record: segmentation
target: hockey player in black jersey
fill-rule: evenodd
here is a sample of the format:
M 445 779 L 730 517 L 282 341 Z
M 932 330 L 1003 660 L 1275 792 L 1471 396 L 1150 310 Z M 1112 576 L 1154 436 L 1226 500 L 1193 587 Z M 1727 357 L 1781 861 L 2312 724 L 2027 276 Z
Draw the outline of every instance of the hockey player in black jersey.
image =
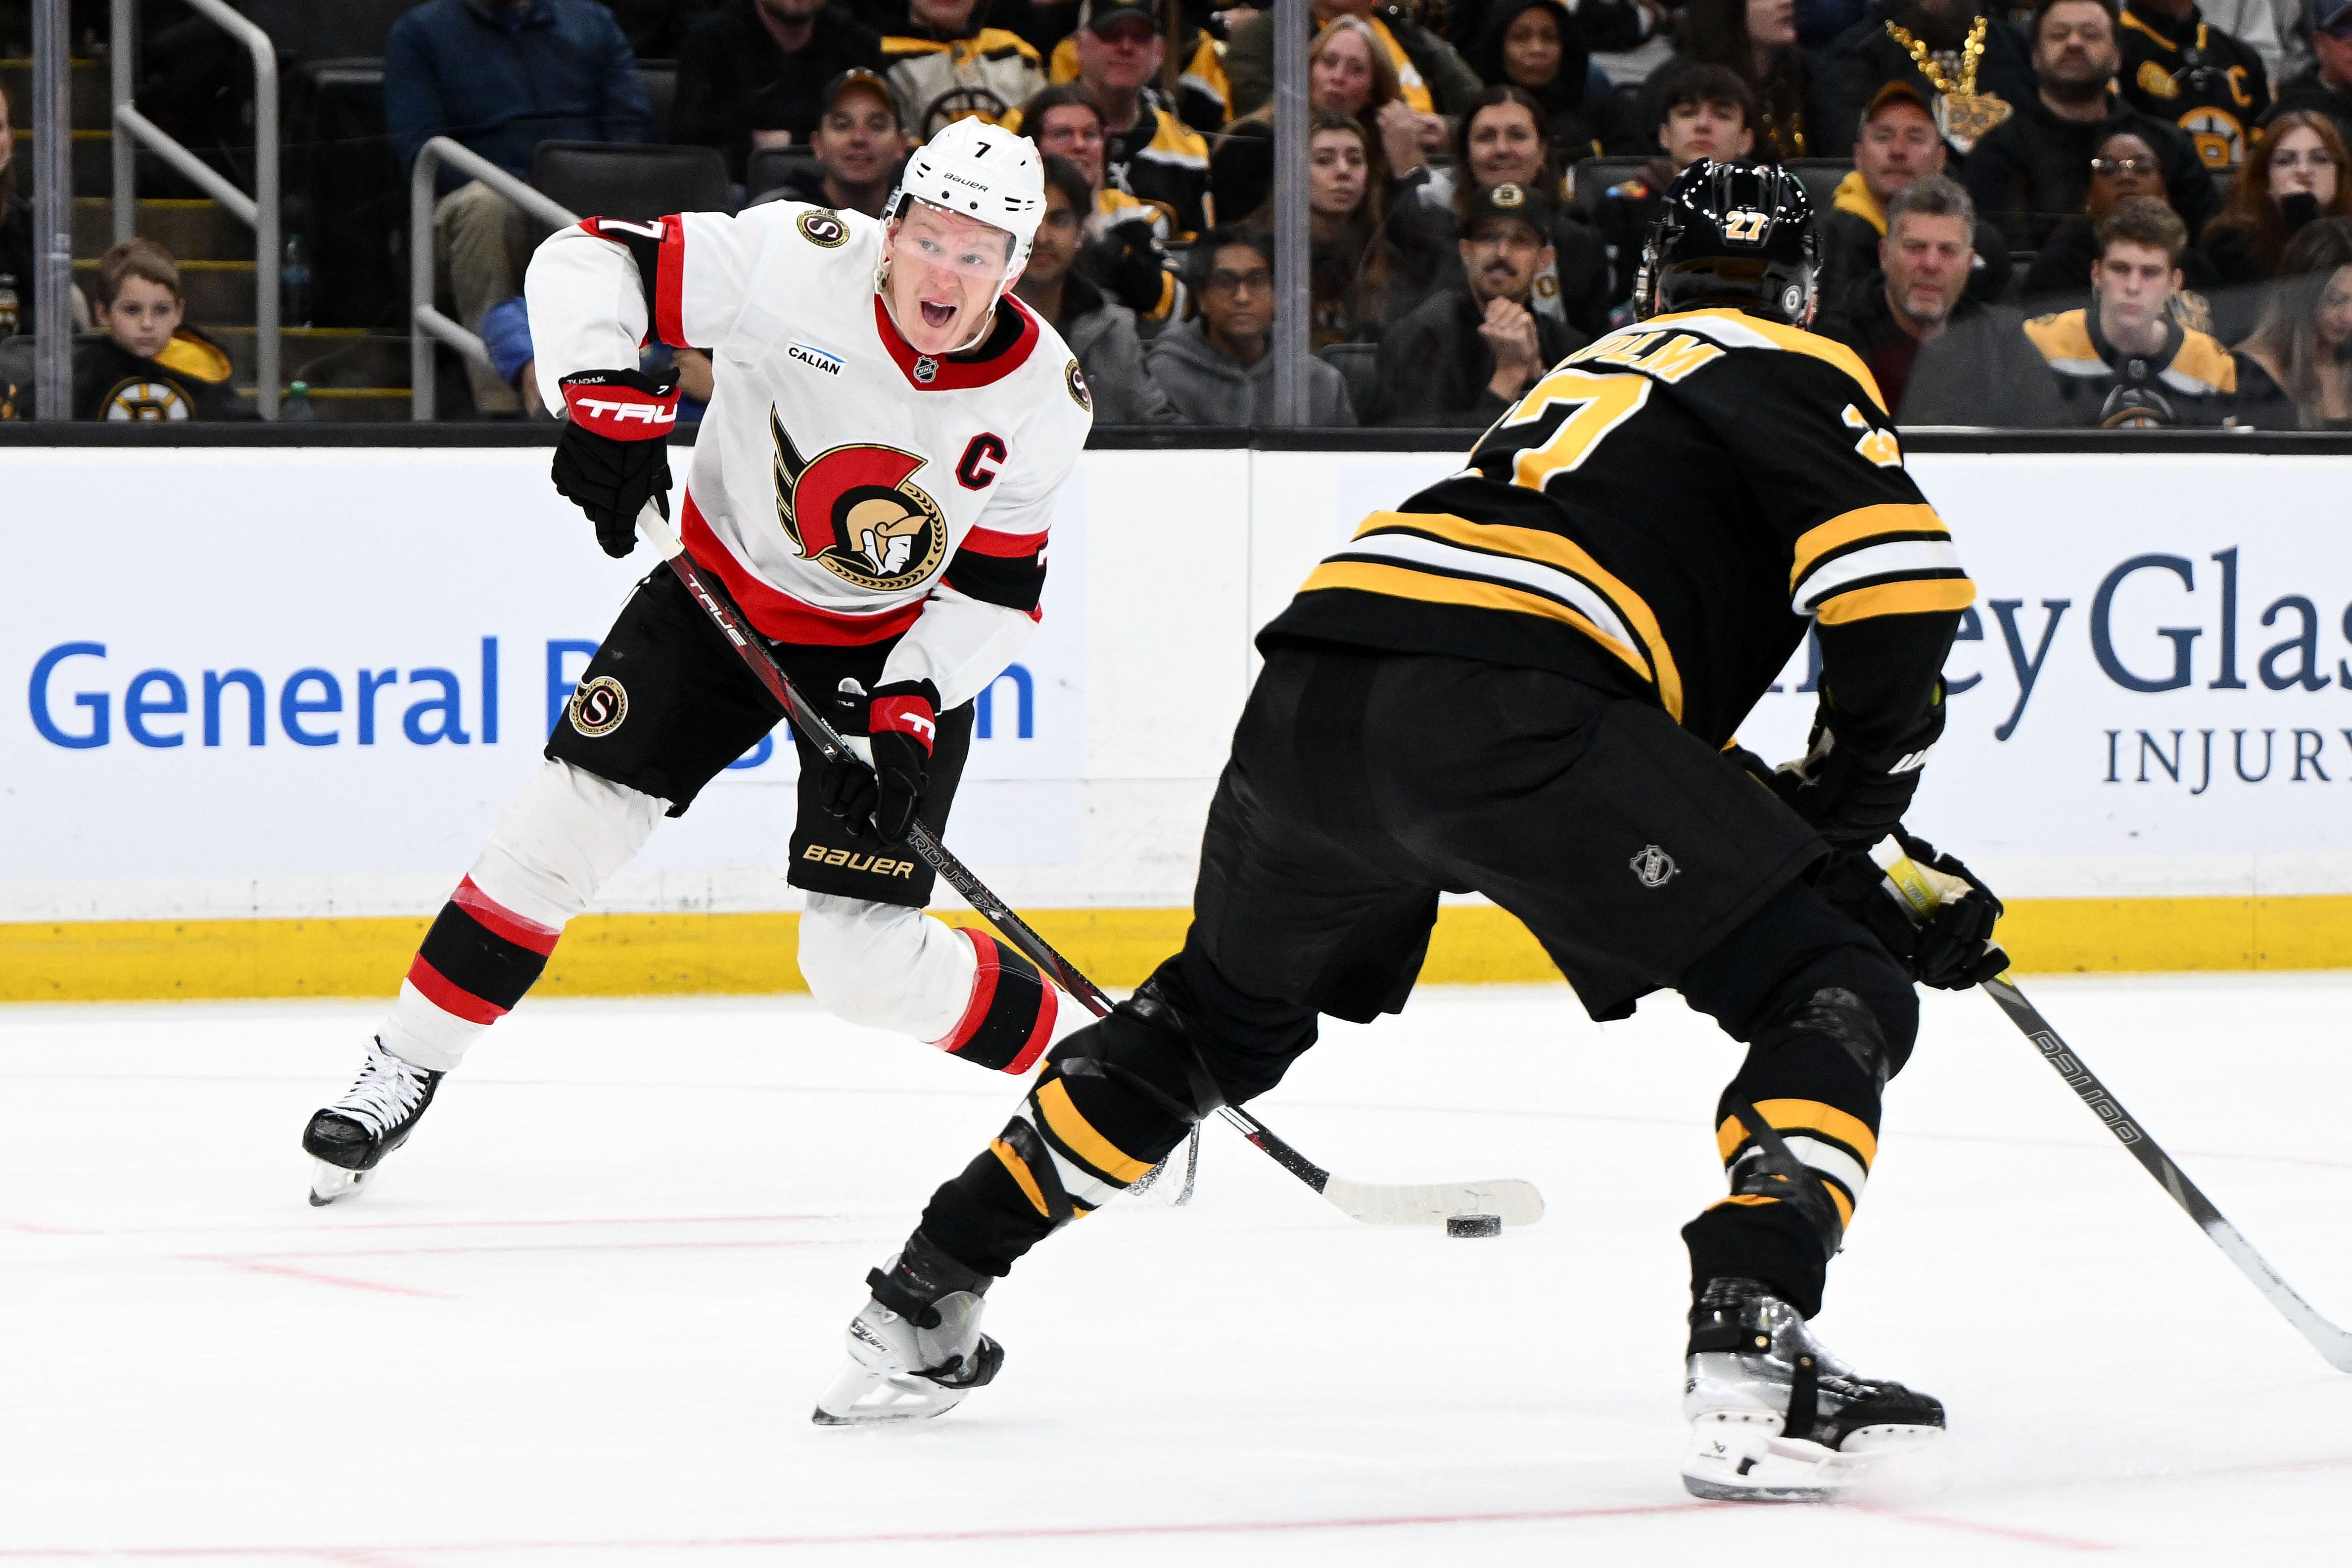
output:
M 1730 1193 L 1684 1228 L 1692 1263 L 1685 1484 L 1700 1497 L 1785 1500 L 1836 1496 L 1885 1454 L 1939 1440 L 1945 1415 L 1937 1400 L 1842 1367 L 1806 1328 L 1875 1156 L 1882 1089 L 1913 1048 L 1916 982 L 1971 984 L 2003 966 L 1989 938 L 1999 906 L 1950 858 L 1899 838 L 1956 896 L 1925 929 L 1904 920 L 1868 853 L 1899 827 L 1944 717 L 1939 670 L 1971 588 L 1939 519 L 1914 484 L 1870 374 L 1846 348 L 1808 333 L 1818 247 L 1802 185 L 1780 171 L 1700 162 L 1678 178 L 1646 243 L 1641 320 L 1558 363 L 1480 440 L 1464 471 L 1368 520 L 1259 637 L 1265 658 L 1210 812 L 1187 943 L 1113 1015 L 1062 1041 L 1003 1133 L 935 1195 L 850 1328 L 851 1365 L 820 1400 L 815 1419 L 836 1425 L 937 1415 L 994 1375 L 1003 1352 L 978 1329 L 985 1290 L 1034 1245 L 1139 1178 L 1213 1108 L 1262 1095 L 1316 1039 L 1318 1013 L 1361 1022 L 1402 1006 L 1423 957 L 1441 891 L 1480 890 L 1528 925 L 1597 1019 L 1626 1017 L 1645 993 L 1672 988 L 1750 1048 L 1715 1118 Z M 1732 733 L 1811 628 L 1824 662 L 1811 754 L 1775 774 L 1737 749 Z

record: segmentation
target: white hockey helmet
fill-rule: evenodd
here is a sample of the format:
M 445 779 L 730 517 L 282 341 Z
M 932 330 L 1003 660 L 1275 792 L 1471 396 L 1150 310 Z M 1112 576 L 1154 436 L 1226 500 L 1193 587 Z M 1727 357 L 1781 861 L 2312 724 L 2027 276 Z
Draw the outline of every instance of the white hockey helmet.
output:
M 952 121 L 911 154 L 883 212 L 887 220 L 903 217 L 908 201 L 916 199 L 1007 231 L 1013 240 L 1006 269 L 1008 278 L 1024 265 L 1045 205 L 1042 160 L 1034 143 L 999 126 L 973 117 Z

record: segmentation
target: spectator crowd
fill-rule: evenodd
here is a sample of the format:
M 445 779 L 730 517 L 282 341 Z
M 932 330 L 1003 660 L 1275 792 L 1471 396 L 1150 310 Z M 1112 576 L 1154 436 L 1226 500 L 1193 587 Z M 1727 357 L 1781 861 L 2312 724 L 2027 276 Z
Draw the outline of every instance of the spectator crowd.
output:
M 1270 229 L 1276 155 L 1307 164 L 1309 389 L 1315 424 L 1483 426 L 1559 359 L 1633 319 L 1643 237 L 1677 172 L 1701 157 L 1785 163 L 1814 191 L 1822 249 L 1815 330 L 1861 356 L 1901 423 L 2051 427 L 2193 425 L 2352 430 L 2352 0 L 1310 0 L 1307 145 L 1277 150 L 1273 127 L 1274 12 L 1186 0 L 423 0 L 393 21 L 383 49 L 385 127 L 404 167 L 440 135 L 524 181 L 551 143 L 698 147 L 736 207 L 781 199 L 877 215 L 908 153 L 952 120 L 979 115 L 1030 137 L 1046 159 L 1047 213 L 1017 297 L 1071 342 L 1105 424 L 1255 423 L 1267 417 L 1277 291 Z M 82 315 L 90 417 L 215 416 L 227 362 L 185 319 L 171 256 L 147 241 L 107 253 Z M 538 417 L 521 275 L 543 227 L 489 184 L 444 163 L 431 226 L 443 300 L 488 351 L 467 369 L 478 415 Z M 0 340 L 31 326 L 29 236 L 0 113 Z M 706 355 L 652 346 L 696 399 L 711 390 Z M 0 389 L 22 355 L 0 342 Z

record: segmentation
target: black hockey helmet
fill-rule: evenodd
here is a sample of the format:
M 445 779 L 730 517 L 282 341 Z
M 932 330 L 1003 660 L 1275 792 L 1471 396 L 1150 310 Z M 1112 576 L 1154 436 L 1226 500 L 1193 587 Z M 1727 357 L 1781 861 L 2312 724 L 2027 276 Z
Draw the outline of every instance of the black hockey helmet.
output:
M 1646 237 L 1635 306 L 1643 318 L 1709 305 L 1728 305 L 1786 324 L 1805 326 L 1811 320 L 1822 253 L 1811 200 L 1801 181 L 1776 165 L 1754 166 L 1699 159 L 1677 176 Z

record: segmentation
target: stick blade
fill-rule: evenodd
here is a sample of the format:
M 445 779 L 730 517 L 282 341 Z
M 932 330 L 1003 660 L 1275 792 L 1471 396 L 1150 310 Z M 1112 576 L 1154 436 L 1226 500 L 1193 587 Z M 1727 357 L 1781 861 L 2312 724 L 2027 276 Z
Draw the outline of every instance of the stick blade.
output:
M 1507 1227 L 1533 1225 L 1542 1218 L 1546 1208 L 1539 1191 L 1531 1183 L 1513 1178 L 1454 1184 L 1390 1184 L 1354 1182 L 1334 1175 L 1323 1189 L 1324 1197 L 1353 1219 L 1372 1225 L 1443 1226 L 1449 1217 L 1470 1215 L 1498 1215 Z

